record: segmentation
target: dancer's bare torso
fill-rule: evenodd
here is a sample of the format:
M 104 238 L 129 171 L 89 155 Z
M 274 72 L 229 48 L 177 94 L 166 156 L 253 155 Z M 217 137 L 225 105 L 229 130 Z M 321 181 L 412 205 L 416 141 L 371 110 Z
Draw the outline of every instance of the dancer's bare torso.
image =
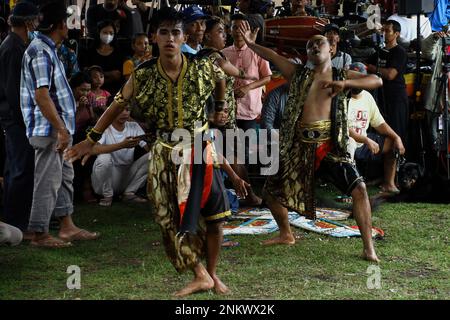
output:
M 306 99 L 303 109 L 303 113 L 301 123 L 306 124 L 311 123 L 322 120 L 329 120 L 331 111 L 331 96 L 332 88 L 324 89 L 323 86 L 325 82 L 332 81 L 332 71 L 331 69 L 325 73 L 315 73 L 314 78 Z

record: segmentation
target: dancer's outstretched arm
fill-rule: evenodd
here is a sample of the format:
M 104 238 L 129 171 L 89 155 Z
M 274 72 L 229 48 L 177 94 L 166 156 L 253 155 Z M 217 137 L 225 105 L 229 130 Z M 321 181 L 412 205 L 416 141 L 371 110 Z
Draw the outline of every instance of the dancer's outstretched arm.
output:
M 259 45 L 255 43 L 255 42 L 259 28 L 257 28 L 253 31 L 251 31 L 250 26 L 247 21 L 243 21 L 245 22 L 240 26 L 240 30 L 247 45 L 251 49 L 257 54 L 263 58 L 271 62 L 276 65 L 279 70 L 282 74 L 284 78 L 290 81 L 292 78 L 298 65 L 293 63 L 286 58 L 278 54 L 273 50 Z

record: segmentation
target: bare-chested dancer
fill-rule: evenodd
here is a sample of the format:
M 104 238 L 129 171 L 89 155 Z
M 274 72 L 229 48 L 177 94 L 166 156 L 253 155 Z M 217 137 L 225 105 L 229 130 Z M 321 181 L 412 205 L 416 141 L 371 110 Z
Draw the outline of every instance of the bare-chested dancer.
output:
M 379 261 L 373 245 L 371 231 L 371 209 L 365 185 L 354 164 L 347 153 L 348 133 L 346 107 L 346 90 L 353 88 L 372 89 L 382 86 L 382 80 L 374 75 L 366 76 L 356 72 L 332 69 L 330 53 L 330 45 L 327 38 L 319 35 L 313 36 L 307 44 L 308 59 L 314 64 L 314 70 L 294 64 L 270 49 L 257 45 L 255 41 L 258 29 L 251 31 L 247 22 L 240 29 L 248 46 L 263 58 L 275 64 L 290 84 L 290 92 L 280 131 L 280 169 L 277 174 L 268 178 L 264 190 L 264 197 L 280 229 L 279 237 L 265 241 L 265 245 L 280 244 L 295 244 L 295 239 L 289 225 L 288 209 L 301 213 L 315 219 L 314 192 L 314 173 L 319 169 L 342 191 L 353 197 L 354 215 L 361 232 L 363 243 L 363 258 L 375 262 Z

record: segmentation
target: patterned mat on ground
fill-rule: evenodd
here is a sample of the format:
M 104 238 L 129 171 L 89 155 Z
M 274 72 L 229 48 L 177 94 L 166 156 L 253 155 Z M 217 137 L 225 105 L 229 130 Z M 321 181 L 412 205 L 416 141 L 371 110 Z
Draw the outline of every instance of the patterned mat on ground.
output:
M 360 237 L 361 235 L 358 226 L 347 226 L 338 222 L 326 219 L 320 218 L 316 220 L 309 220 L 302 216 L 298 216 L 296 220 L 290 220 L 291 225 L 310 231 L 331 236 L 340 238 L 345 237 Z M 384 231 L 378 228 L 372 227 L 372 238 L 382 238 L 384 235 Z
M 348 219 L 352 212 L 346 210 L 326 208 L 316 208 L 316 218 L 322 218 L 335 221 L 344 220 Z M 230 218 L 235 219 L 246 219 L 255 217 L 259 217 L 263 215 L 271 215 L 271 211 L 267 208 L 240 208 L 238 213 L 235 214 Z
M 289 220 L 292 225 L 310 231 L 335 237 L 360 237 L 361 235 L 357 226 L 349 226 L 336 222 L 336 220 L 346 220 L 350 215 L 349 211 L 324 208 L 318 208 L 316 212 L 317 220 L 310 220 L 293 212 L 289 212 Z M 248 208 L 239 211 L 236 215 L 233 215 L 232 219 L 224 225 L 224 235 L 238 235 L 249 234 L 254 235 L 271 233 L 277 231 L 278 227 L 268 208 Z M 383 230 L 376 228 L 372 228 L 372 236 L 375 238 L 382 238 L 384 234 Z

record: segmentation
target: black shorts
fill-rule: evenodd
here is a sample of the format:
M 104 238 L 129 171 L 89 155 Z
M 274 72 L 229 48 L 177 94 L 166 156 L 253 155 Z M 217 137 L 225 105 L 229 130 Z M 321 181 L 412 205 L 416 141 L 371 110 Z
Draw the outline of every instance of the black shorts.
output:
M 351 162 L 336 162 L 325 158 L 321 163 L 317 173 L 322 178 L 331 182 L 343 193 L 350 196 L 353 190 L 359 183 L 364 181 L 363 177 L 359 173 L 357 169 L 355 164 Z
M 377 134 L 375 133 L 370 133 L 366 136 L 369 138 L 377 143 L 378 143 L 380 150 L 377 154 L 373 154 L 370 150 L 366 144 L 360 147 L 355 150 L 355 154 L 354 156 L 355 160 L 365 160 L 378 161 L 382 159 L 383 149 L 384 147 L 385 137 Z

